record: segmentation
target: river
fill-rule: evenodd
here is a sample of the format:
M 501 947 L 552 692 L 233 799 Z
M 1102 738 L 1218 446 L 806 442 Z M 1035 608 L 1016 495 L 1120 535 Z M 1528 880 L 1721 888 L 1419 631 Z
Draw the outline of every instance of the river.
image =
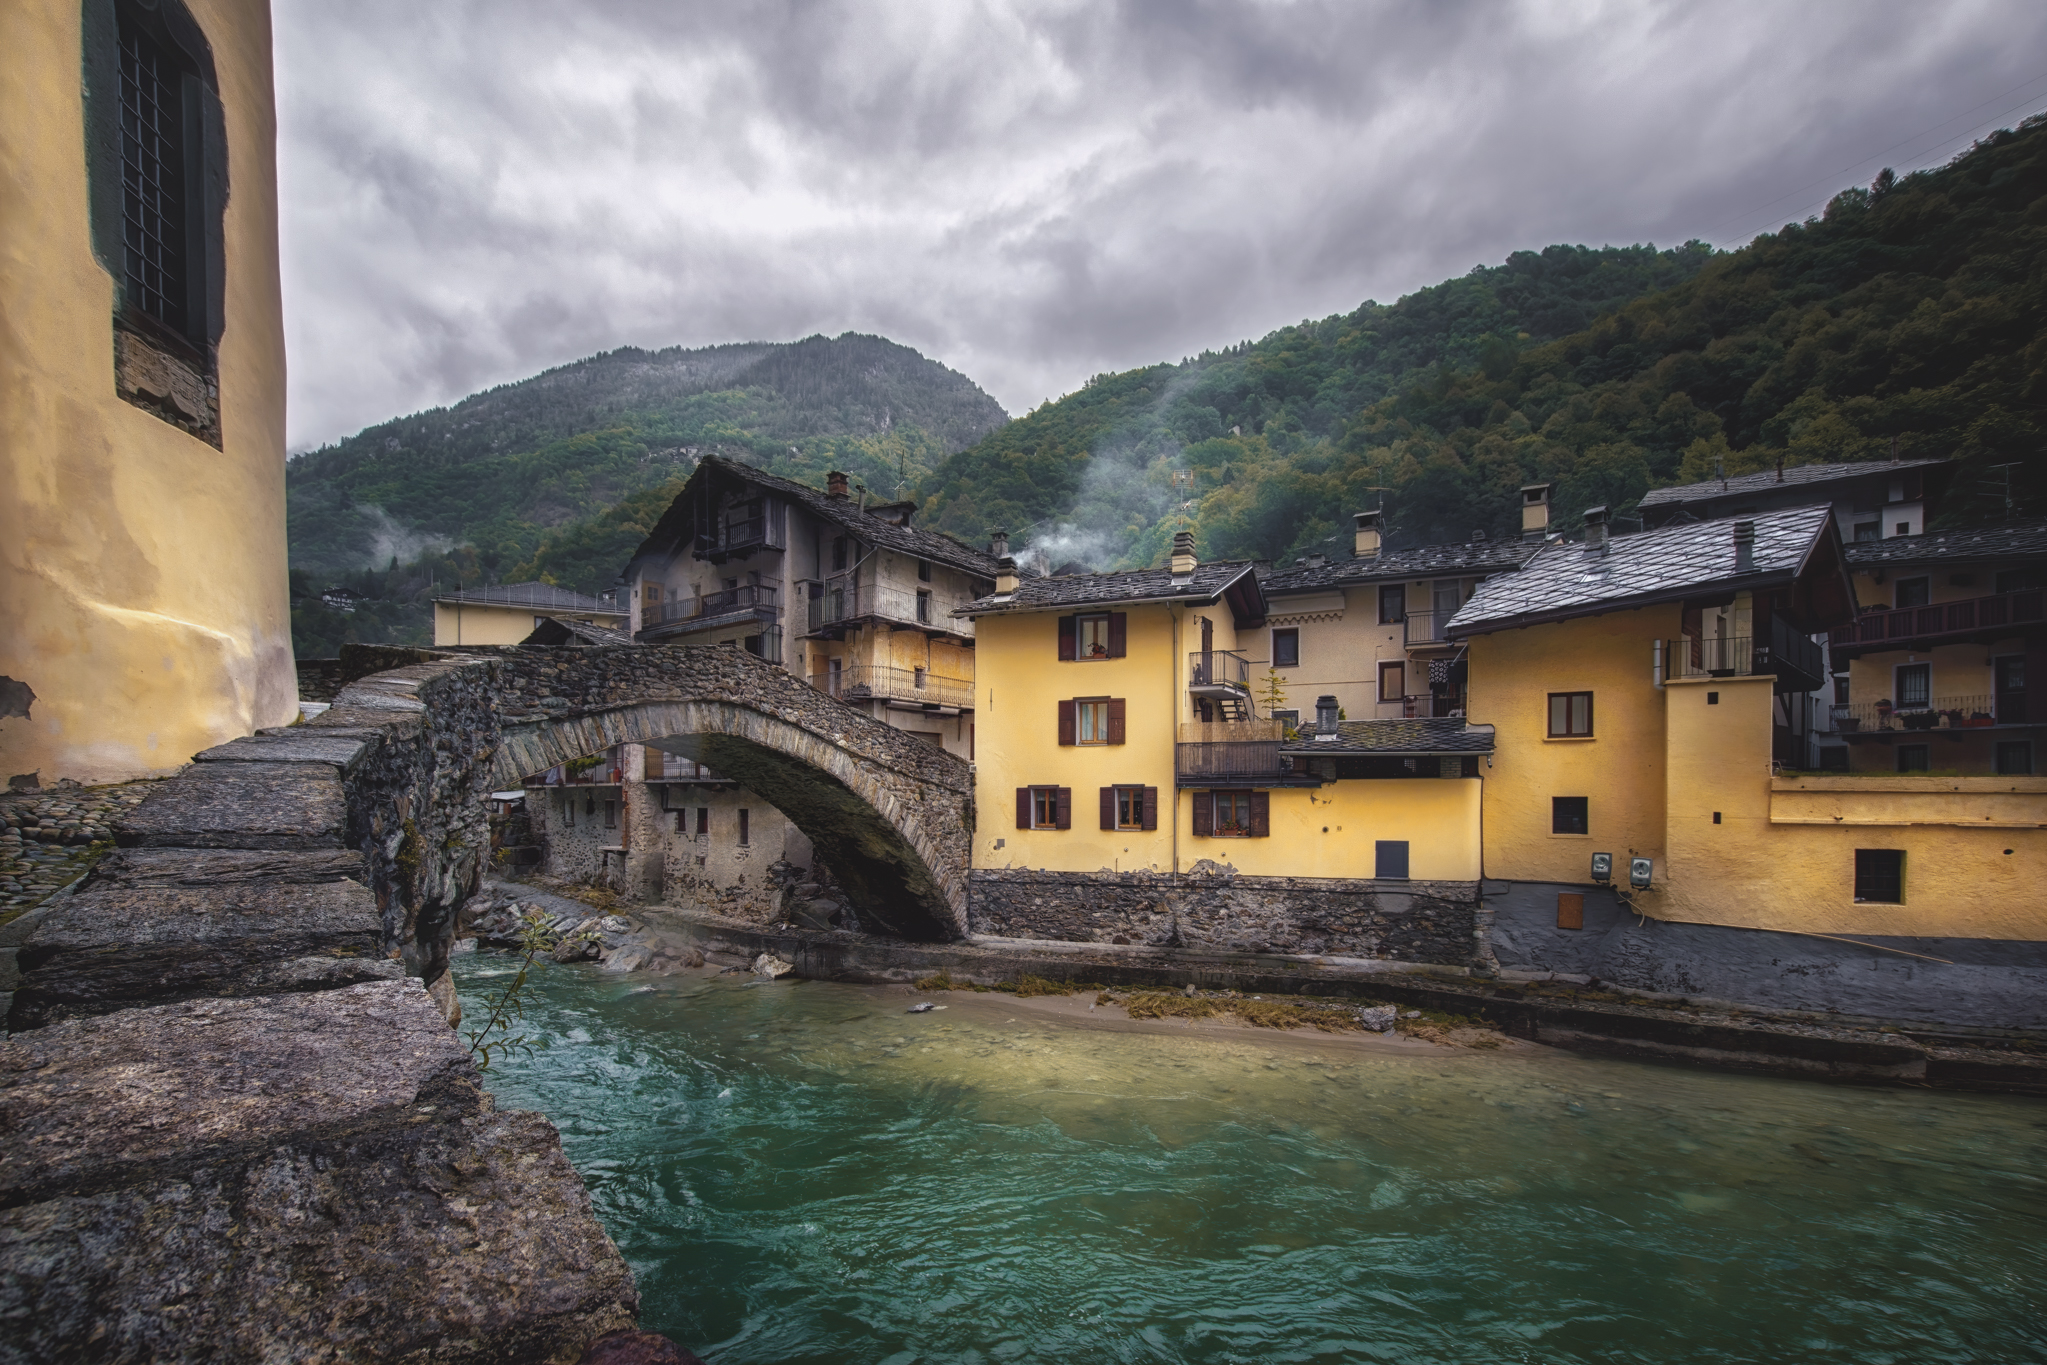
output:
M 580 965 L 535 970 L 524 1028 L 544 1045 L 499 1062 L 488 1079 L 501 1104 L 547 1113 L 641 1285 L 644 1321 L 720 1365 L 978 1362 L 1854 1362 L 1858 1364 L 2047 1360 L 2047 1105 L 2031 1099 L 1838 1086 L 1582 1057 L 1522 1043 L 1484 1052 L 1348 1035 L 1125 1021 L 1120 1011 L 988 994 L 913 996 L 900 989 L 692 974 L 651 980 Z M 512 963 L 485 953 L 457 966 L 470 1019 Z M 948 1008 L 910 1016 L 920 997 Z

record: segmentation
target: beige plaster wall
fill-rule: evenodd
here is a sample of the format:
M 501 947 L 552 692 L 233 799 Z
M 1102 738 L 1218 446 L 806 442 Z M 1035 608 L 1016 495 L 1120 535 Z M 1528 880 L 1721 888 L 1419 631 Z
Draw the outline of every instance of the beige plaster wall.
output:
M 34 689 L 30 715 L 0 718 L 0 777 L 27 774 L 97 783 L 173 771 L 196 751 L 295 716 L 296 692 L 290 637 L 283 491 L 285 364 L 278 276 L 270 17 L 265 0 L 189 0 L 212 45 L 226 122 L 231 190 L 225 218 L 226 318 L 218 355 L 222 451 L 115 396 L 112 278 L 91 251 L 81 80 L 80 9 L 75 0 L 12 0 L 0 9 L 0 51 L 8 54 L 0 94 L 0 674 Z

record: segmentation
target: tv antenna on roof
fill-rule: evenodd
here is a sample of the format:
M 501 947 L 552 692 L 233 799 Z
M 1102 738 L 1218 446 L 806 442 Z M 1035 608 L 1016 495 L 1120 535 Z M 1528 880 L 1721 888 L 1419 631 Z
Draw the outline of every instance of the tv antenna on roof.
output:
M 2001 493 L 2004 504 L 2004 517 L 2007 521 L 2011 519 L 2015 508 L 2014 500 L 2011 488 L 2011 470 L 2024 462 L 2009 462 L 2001 465 L 1988 467 L 1987 472 L 1994 474 L 2002 470 Z M 1995 479 L 1985 479 L 1978 482 L 1994 487 L 1999 485 L 1999 481 Z

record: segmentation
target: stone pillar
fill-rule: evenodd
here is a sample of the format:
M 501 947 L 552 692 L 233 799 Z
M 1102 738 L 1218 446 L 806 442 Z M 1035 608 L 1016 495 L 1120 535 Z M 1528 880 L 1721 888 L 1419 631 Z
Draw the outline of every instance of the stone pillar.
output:
M 620 745 L 622 811 L 618 836 L 625 847 L 622 895 L 642 903 L 659 903 L 663 889 L 664 813 L 660 810 L 661 789 L 645 780 L 649 749 L 641 744 Z

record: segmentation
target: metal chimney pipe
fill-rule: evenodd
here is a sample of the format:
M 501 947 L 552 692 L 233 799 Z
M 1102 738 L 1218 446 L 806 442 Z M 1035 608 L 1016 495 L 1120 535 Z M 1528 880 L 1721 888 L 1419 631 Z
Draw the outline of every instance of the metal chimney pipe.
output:
M 1340 708 L 1337 698 L 1333 695 L 1322 695 L 1316 699 L 1316 740 L 1321 741 L 1332 741 L 1338 738 L 1338 719 Z

